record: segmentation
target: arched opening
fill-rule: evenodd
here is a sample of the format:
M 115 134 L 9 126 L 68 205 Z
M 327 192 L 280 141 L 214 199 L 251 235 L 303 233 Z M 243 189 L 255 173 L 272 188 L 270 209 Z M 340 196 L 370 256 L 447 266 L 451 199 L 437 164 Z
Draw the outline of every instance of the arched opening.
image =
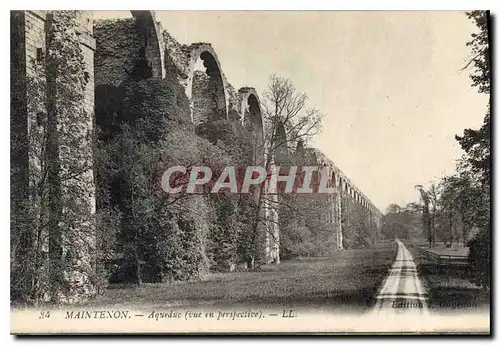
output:
M 337 186 L 335 171 L 332 171 L 331 180 L 331 186 L 332 188 L 336 188 Z
M 152 78 L 162 79 L 166 77 L 164 60 L 165 56 L 165 45 L 162 36 L 162 28 L 160 23 L 156 20 L 154 11 L 144 11 L 124 11 L 112 20 L 105 19 L 98 11 L 94 13 L 95 20 L 91 26 L 95 45 L 93 64 L 94 80 L 96 93 L 95 98 L 105 98 L 125 81 L 135 80 L 137 81 Z
M 219 63 L 213 51 L 208 50 L 202 47 L 195 47 L 193 51 L 188 55 L 191 59 L 191 63 L 187 94 L 190 101 L 192 120 L 195 126 L 208 122 L 224 118 L 227 118 L 227 107 L 224 83 Z
M 256 96 L 253 93 L 249 95 L 248 100 L 248 107 L 249 117 L 245 117 L 244 121 L 246 122 L 245 125 L 250 124 L 251 124 L 253 130 L 258 131 L 262 131 L 262 114 L 259 102 Z
M 165 78 L 166 71 L 165 70 L 164 57 L 165 49 L 162 34 L 162 28 L 160 24 L 156 19 L 154 11 L 149 11 L 139 10 L 137 11 L 130 11 L 133 17 L 135 18 L 138 25 L 144 36 L 145 41 L 143 54 L 147 61 L 152 75 L 151 76 L 155 78 Z
M 252 136 L 253 145 L 254 151 L 254 163 L 257 165 L 262 165 L 264 162 L 264 134 L 263 129 L 262 114 L 259 101 L 255 94 L 251 93 L 247 98 L 247 102 L 248 106 L 244 114 L 243 119 L 243 124 L 250 132 Z

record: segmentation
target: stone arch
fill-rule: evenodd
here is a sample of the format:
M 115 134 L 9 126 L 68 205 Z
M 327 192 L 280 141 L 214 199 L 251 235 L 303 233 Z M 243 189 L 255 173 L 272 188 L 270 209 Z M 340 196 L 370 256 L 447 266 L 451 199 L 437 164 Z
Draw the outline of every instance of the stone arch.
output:
M 183 48 L 186 58 L 186 74 L 187 78 L 186 83 L 186 95 L 190 101 L 191 115 L 192 122 L 196 125 L 206 122 L 214 115 L 218 116 L 222 118 L 227 118 L 228 110 L 228 96 L 220 63 L 218 57 L 210 43 L 196 43 Z M 205 73 L 196 70 L 196 66 L 200 59 L 203 63 L 203 65 L 206 69 Z
M 146 34 L 145 55 L 154 78 L 165 78 L 166 74 L 164 56 L 165 58 L 165 44 L 161 34 L 163 30 L 161 24 L 156 19 L 154 11 L 135 10 L 137 11 L 130 11 L 132 15 L 136 20 L 142 31 Z
M 255 89 L 250 87 L 243 87 L 238 90 L 238 93 L 241 101 L 240 108 L 240 120 L 243 125 L 248 125 L 252 124 L 252 128 L 256 129 L 263 132 L 263 127 L 262 112 L 259 98 Z
M 264 164 L 264 158 L 265 149 L 264 144 L 264 132 L 262 114 L 259 98 L 255 89 L 250 87 L 243 87 L 238 90 L 238 94 L 240 101 L 240 120 L 242 125 L 247 127 L 254 136 L 255 157 L 254 158 L 256 164 Z
M 334 169 L 332 169 L 331 179 L 331 183 L 332 187 L 337 188 L 338 184 L 338 180 L 337 180 L 338 178 L 336 173 Z

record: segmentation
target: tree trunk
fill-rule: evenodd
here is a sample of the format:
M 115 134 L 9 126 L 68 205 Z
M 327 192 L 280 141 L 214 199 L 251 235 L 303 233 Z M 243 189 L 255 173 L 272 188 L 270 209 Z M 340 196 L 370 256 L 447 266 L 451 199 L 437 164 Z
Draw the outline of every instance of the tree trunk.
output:
M 427 229 L 428 240 L 429 244 L 429 248 L 432 248 L 432 243 L 433 239 L 432 238 L 431 221 L 428 204 L 424 205 L 424 207 L 425 207 L 423 211 L 424 224 Z
M 451 211 L 449 211 L 448 214 L 448 222 L 450 238 L 450 248 L 453 248 L 453 245 L 455 237 L 453 226 L 452 215 Z
M 432 241 L 432 247 L 435 247 L 435 209 L 433 208 L 430 219 L 430 226 L 431 232 L 430 230 Z
M 462 213 L 461 217 L 462 223 L 462 230 L 463 246 L 466 247 L 467 245 L 467 226 L 464 220 L 464 216 Z
M 131 209 L 133 224 L 135 230 L 134 239 L 133 246 L 134 244 L 134 258 L 136 266 L 136 282 L 138 286 L 142 285 L 141 268 L 140 258 L 138 244 L 139 236 L 139 232 L 136 213 L 135 210 L 135 197 L 134 199 L 135 192 L 134 185 L 132 182 L 131 187 Z
M 141 286 L 142 284 L 141 267 L 141 263 L 140 261 L 138 248 L 137 243 L 135 243 L 134 252 L 136 267 L 136 282 L 138 286 Z

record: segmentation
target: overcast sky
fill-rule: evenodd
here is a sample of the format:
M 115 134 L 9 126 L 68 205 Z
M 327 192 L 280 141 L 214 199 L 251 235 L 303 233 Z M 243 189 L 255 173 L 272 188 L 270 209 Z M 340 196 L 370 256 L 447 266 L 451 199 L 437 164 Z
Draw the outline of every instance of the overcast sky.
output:
M 291 79 L 299 91 L 307 93 L 310 105 L 319 108 L 325 115 L 322 134 L 315 138 L 313 145 L 325 153 L 383 213 L 389 203 L 405 204 L 419 199 L 413 186 L 420 184 L 426 186 L 432 181 L 437 181 L 445 173 L 452 173 L 462 152 L 454 137 L 468 127 L 479 128 L 484 117 L 487 98 L 471 88 L 467 71 L 461 71 L 469 54 L 466 44 L 475 28 L 463 12 L 313 12 L 293 12 L 165 11 L 156 13 L 164 28 L 181 43 L 210 42 L 214 47 L 228 81 L 237 89 L 243 86 L 254 86 L 260 94 L 266 86 L 271 73 Z M 95 18 L 131 17 L 128 12 L 115 12 L 95 11 Z

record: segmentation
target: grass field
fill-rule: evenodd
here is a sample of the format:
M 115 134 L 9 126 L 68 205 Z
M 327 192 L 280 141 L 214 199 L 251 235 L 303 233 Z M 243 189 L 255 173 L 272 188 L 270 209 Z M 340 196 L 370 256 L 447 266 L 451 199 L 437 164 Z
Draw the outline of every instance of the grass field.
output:
M 177 282 L 173 283 L 147 284 L 139 288 L 135 287 L 115 289 L 108 289 L 104 295 L 88 303 L 87 306 L 132 307 L 143 309 L 154 309 L 170 307 L 207 306 L 205 307 L 258 305 L 260 307 L 313 308 L 325 310 L 365 311 L 374 304 L 373 298 L 386 275 L 396 253 L 396 243 L 381 243 L 370 249 L 346 250 L 331 257 L 284 261 L 279 265 L 271 265 L 263 267 L 258 271 L 252 271 L 211 274 L 201 281 Z

